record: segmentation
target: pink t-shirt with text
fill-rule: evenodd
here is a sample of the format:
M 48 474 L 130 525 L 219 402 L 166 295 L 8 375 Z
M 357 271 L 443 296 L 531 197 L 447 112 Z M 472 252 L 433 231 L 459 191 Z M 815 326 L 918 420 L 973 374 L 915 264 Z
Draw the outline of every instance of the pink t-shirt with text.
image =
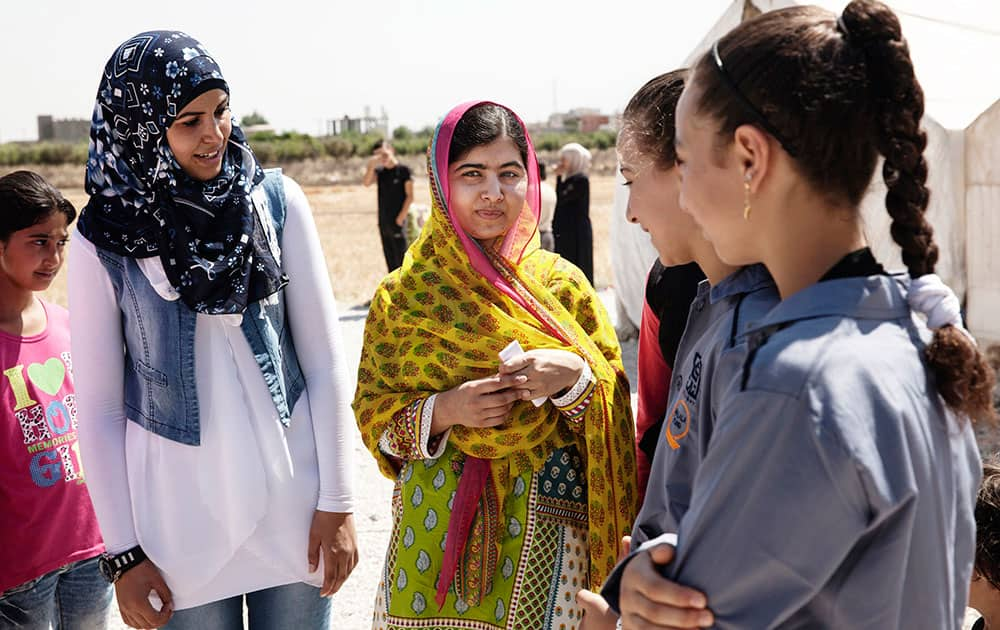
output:
M 21 337 L 0 333 L 0 515 L 0 593 L 70 563 L 97 556 L 104 548 L 86 484 L 77 441 L 77 420 L 71 361 L 68 312 L 59 306 L 42 301 L 47 317 L 46 330 L 34 336 Z

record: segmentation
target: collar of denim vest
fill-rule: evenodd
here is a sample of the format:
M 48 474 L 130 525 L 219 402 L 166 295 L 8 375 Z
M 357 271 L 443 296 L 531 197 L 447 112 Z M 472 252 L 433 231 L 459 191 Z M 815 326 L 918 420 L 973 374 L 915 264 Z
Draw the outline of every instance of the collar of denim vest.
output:
M 818 317 L 837 316 L 865 319 L 892 320 L 908 316 L 910 312 L 904 289 L 909 276 L 901 275 L 875 275 L 834 279 L 816 283 L 781 301 L 761 320 L 748 323 L 743 333 L 749 334 L 766 329 L 773 329 L 794 321 Z
M 710 289 L 710 302 L 714 304 L 733 295 L 744 294 L 752 292 L 768 286 L 773 286 L 774 282 L 766 268 L 761 264 L 753 264 L 739 269 L 725 278 L 716 285 Z

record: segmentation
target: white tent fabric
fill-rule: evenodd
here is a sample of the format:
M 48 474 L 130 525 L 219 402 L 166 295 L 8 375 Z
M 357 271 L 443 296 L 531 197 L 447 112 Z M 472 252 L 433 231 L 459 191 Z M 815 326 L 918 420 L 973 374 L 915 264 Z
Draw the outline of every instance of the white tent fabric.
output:
M 981 342 L 1000 342 L 1000 213 L 1000 104 L 999 100 L 969 127 L 965 134 L 965 159 L 967 166 L 965 177 L 966 194 L 967 256 L 967 309 L 969 327 Z
M 982 341 L 1000 341 L 1000 268 L 993 243 L 1000 242 L 1000 218 L 993 218 L 1000 203 L 1000 81 L 1000 65 L 994 62 L 1000 55 L 1000 3 L 971 0 L 887 0 L 900 18 L 926 98 L 925 128 L 928 136 L 929 187 L 932 193 L 928 214 L 940 252 L 937 272 L 967 303 L 967 314 L 971 330 Z M 637 266 L 648 270 L 652 260 L 649 250 L 632 242 L 638 239 L 648 246 L 648 237 L 623 230 L 618 237 L 613 230 L 613 268 L 617 292 L 628 317 L 637 324 L 643 298 L 644 271 L 640 281 L 629 277 Z M 899 251 L 888 232 L 889 219 L 884 206 L 885 189 L 879 170 L 861 207 L 868 235 L 878 258 L 891 268 L 902 268 Z M 839 14 L 847 3 L 843 0 L 804 2 L 793 0 L 734 0 L 682 65 L 690 65 L 719 38 L 738 24 L 745 12 L 767 11 L 801 4 L 817 4 Z M 616 195 L 615 220 L 624 223 L 625 200 Z

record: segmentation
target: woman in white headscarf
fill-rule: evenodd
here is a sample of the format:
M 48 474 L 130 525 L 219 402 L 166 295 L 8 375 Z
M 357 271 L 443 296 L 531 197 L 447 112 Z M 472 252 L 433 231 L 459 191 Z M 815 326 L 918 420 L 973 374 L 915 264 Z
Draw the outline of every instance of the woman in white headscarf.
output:
M 555 171 L 558 175 L 556 187 L 557 201 L 552 227 L 555 241 L 555 252 L 581 269 L 593 285 L 593 239 L 592 228 L 589 216 L 589 181 L 587 174 L 591 159 L 591 153 L 579 143 L 569 143 L 560 149 L 560 161 Z

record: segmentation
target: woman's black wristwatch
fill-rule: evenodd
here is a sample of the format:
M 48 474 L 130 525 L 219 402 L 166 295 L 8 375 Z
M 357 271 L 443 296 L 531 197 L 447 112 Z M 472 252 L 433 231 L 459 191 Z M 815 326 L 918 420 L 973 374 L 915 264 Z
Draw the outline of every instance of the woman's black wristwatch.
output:
M 105 553 L 100 556 L 98 562 L 98 567 L 102 575 L 109 583 L 114 584 L 124 573 L 138 565 L 148 558 L 139 545 L 120 553 L 113 555 Z

